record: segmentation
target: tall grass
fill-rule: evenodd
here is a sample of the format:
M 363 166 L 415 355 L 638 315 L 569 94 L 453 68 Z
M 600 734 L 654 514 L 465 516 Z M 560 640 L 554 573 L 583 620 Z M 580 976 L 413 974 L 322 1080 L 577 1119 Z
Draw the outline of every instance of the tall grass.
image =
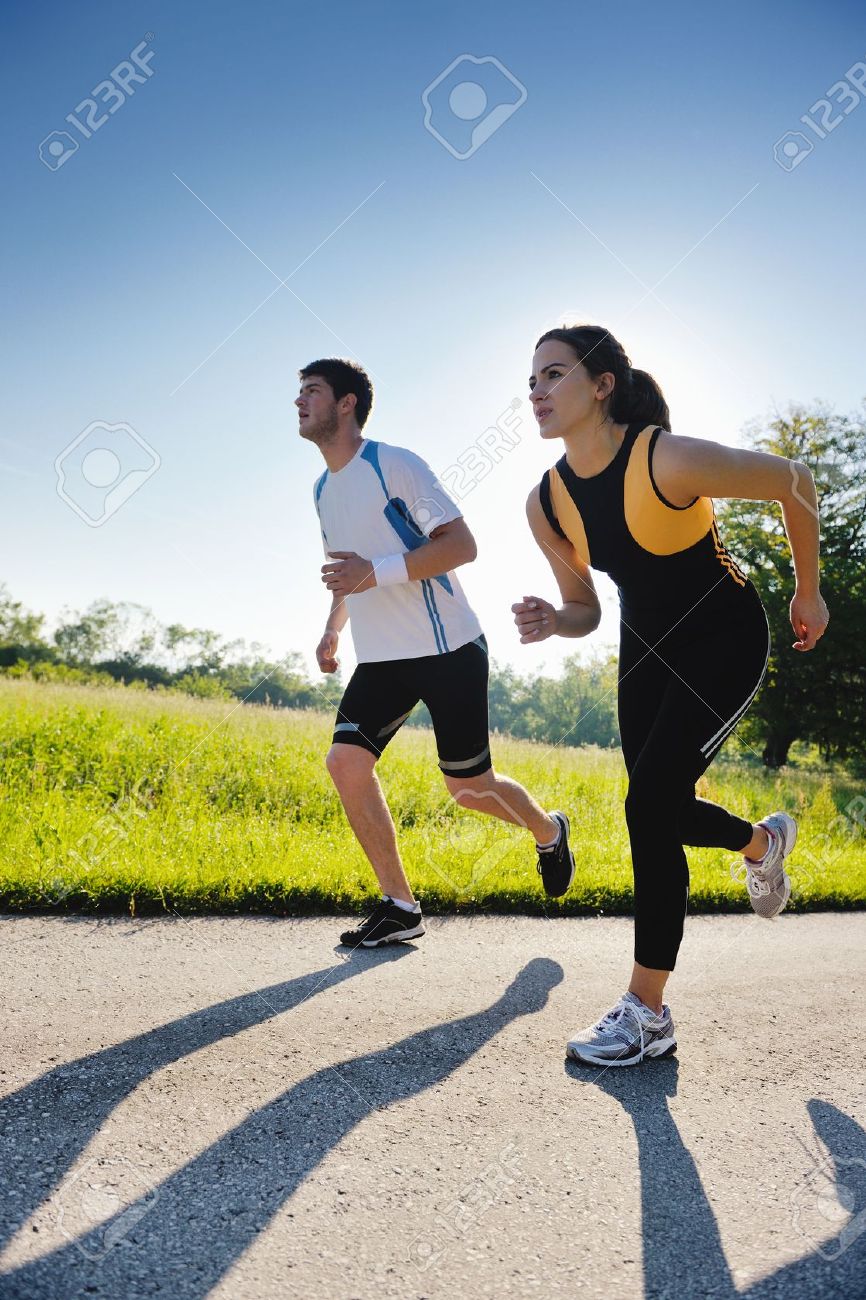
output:
M 373 874 L 349 827 L 323 764 L 332 724 L 328 716 L 111 688 L 0 681 L 0 904 L 9 909 L 44 909 L 310 912 L 359 910 L 377 893 Z M 495 767 L 525 784 L 547 808 L 563 807 L 571 816 L 578 873 L 567 897 L 554 903 L 543 895 L 529 833 L 455 806 L 440 779 L 431 732 L 404 728 L 379 763 L 380 778 L 395 818 L 406 870 L 427 911 L 472 910 L 558 914 L 631 911 L 631 868 L 623 809 L 625 778 L 619 751 L 569 749 L 494 737 Z M 800 822 L 800 840 L 792 860 L 796 909 L 866 905 L 866 798 L 846 774 L 786 769 L 776 773 L 721 757 L 702 780 L 699 793 L 754 821 L 777 807 L 792 811 Z M 731 880 L 728 868 L 737 855 L 714 849 L 689 849 L 692 911 L 748 909 L 744 888 Z

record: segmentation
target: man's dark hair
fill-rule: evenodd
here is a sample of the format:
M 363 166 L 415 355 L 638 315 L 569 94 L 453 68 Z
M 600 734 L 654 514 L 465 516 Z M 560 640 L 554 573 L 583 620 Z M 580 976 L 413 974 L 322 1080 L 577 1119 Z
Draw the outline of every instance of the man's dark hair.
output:
M 373 403 L 373 387 L 365 370 L 355 362 L 337 358 L 328 358 L 311 362 L 298 372 L 301 380 L 317 376 L 325 380 L 331 388 L 337 401 L 349 394 L 354 394 L 356 398 L 355 417 L 359 428 L 364 428 Z

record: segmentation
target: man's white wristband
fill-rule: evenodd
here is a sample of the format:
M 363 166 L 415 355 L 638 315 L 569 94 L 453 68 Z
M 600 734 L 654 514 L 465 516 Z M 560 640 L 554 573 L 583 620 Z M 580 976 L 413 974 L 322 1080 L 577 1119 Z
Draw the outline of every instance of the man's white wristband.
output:
M 372 559 L 377 587 L 384 587 L 409 581 L 404 554 L 400 553 Z

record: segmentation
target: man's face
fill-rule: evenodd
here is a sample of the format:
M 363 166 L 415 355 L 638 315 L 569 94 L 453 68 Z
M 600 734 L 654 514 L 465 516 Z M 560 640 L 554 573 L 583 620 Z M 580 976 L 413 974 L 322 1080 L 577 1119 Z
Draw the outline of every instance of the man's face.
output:
M 320 446 L 334 438 L 338 430 L 338 420 L 337 403 L 330 385 L 321 376 L 311 375 L 303 380 L 295 403 L 299 413 L 299 435 Z

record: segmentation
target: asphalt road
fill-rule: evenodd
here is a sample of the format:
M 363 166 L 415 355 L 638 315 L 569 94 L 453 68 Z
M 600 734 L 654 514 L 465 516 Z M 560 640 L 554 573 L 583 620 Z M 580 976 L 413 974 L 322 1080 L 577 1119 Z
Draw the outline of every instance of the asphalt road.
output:
M 1 1297 L 54 1300 L 76 1297 L 267 1298 L 646 1297 L 795 1300 L 866 1297 L 866 915 L 814 914 L 764 923 L 750 916 L 691 918 L 669 995 L 679 1038 L 678 1057 L 632 1069 L 582 1069 L 563 1058 L 568 1033 L 598 1017 L 624 990 L 632 941 L 628 919 L 434 918 L 416 945 L 352 954 L 336 947 L 340 919 L 0 917 L 0 984 L 4 1005 L 0 1083 Z

